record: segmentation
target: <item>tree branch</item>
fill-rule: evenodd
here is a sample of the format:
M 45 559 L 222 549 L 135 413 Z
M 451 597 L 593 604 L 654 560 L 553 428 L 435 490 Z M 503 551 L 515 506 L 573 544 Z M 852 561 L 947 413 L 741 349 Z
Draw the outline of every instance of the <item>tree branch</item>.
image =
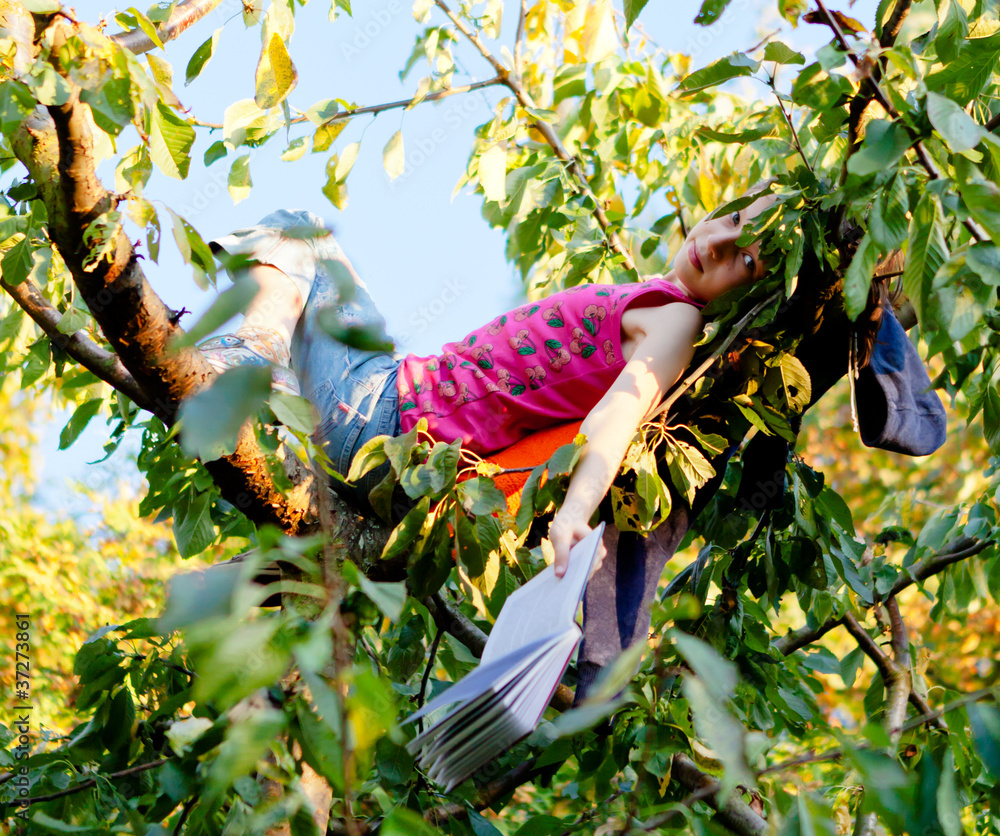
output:
M 844 35 L 836 19 L 828 10 L 822 0 L 816 0 L 817 5 L 824 17 L 826 23 L 832 30 L 839 44 L 855 67 L 859 66 L 860 61 L 848 44 Z M 870 90 L 872 97 L 879 102 L 887 114 L 898 120 L 900 115 L 880 87 L 878 81 L 874 75 L 866 75 L 864 79 Z M 914 144 L 913 148 L 921 164 L 927 172 L 931 180 L 941 179 L 940 172 L 921 141 L 917 140 Z M 988 236 L 979 229 L 977 224 L 972 220 L 967 218 L 962 223 L 976 241 L 981 242 L 988 240 Z
M 62 315 L 41 293 L 38 287 L 29 279 L 12 286 L 0 278 L 0 285 L 42 330 L 49 338 L 51 342 L 99 378 L 127 396 L 141 408 L 153 411 L 152 404 L 117 356 L 98 345 L 82 332 L 78 331 L 71 334 L 62 333 L 58 327 Z
M 59 798 L 78 793 L 95 786 L 97 781 L 94 777 L 73 786 L 47 795 L 30 797 L 23 799 L 18 803 L 30 805 L 54 800 Z M 131 767 L 121 771 L 100 776 L 105 780 L 114 780 L 144 772 L 166 764 L 170 760 L 165 758 L 159 760 Z
M 706 791 L 705 801 L 718 813 L 717 819 L 725 826 L 741 836 L 761 836 L 768 831 L 768 823 L 748 806 L 739 796 L 733 793 L 723 805 L 718 795 L 720 787 L 719 782 L 702 772 L 687 755 L 678 752 L 673 758 L 671 776 L 688 789 L 695 792 Z
M 515 37 L 514 50 L 514 71 L 518 79 L 523 79 L 522 59 L 523 43 L 525 37 L 527 10 L 527 0 L 521 0 L 520 7 L 518 25 Z
M 223 0 L 187 0 L 175 6 L 168 20 L 156 26 L 158 36 L 163 44 L 176 38 L 194 24 L 205 17 L 220 4 Z M 153 50 L 156 46 L 145 32 L 138 28 L 110 36 L 110 40 L 138 55 Z
M 948 567 L 978 554 L 992 546 L 995 542 L 988 540 L 980 541 L 969 538 L 961 538 L 946 545 L 945 550 L 908 568 L 908 575 L 897 580 L 891 589 L 887 597 L 893 597 L 903 590 L 914 584 L 922 581 L 941 572 Z
M 806 626 L 790 632 L 774 641 L 772 647 L 785 656 L 813 643 L 823 636 L 843 623 L 843 618 L 830 619 L 817 627 L 810 627 Z
M 533 124 L 578 183 L 582 193 L 593 201 L 595 207 L 592 214 L 606 236 L 610 248 L 621 256 L 627 269 L 635 270 L 635 262 L 630 252 L 617 233 L 613 229 L 600 201 L 592 190 L 586 177 L 576 159 L 568 152 L 552 125 L 536 117 Z M 436 5 L 444 12 L 456 27 L 477 49 L 496 71 L 497 75 L 513 94 L 523 108 L 532 108 L 536 105 L 525 89 L 518 74 L 510 72 L 492 53 L 473 30 L 441 0 L 435 0 Z
M 85 235 L 92 222 L 114 209 L 118 199 L 109 194 L 97 180 L 86 110 L 75 90 L 66 104 L 43 109 L 27 119 L 11 141 L 16 154 L 28 169 L 48 212 L 48 235 L 68 266 L 75 284 L 113 350 L 145 396 L 145 406 L 170 425 L 175 420 L 178 404 L 187 396 L 206 385 L 215 373 L 202 355 L 194 347 L 176 352 L 173 340 L 182 333 L 172 319 L 172 312 L 149 286 L 139 266 L 132 246 L 120 225 L 113 229 L 109 256 L 92 265 Z M 266 462 L 247 424 L 240 433 L 234 455 L 206 464 L 226 498 L 256 523 L 274 523 L 290 534 L 306 530 L 316 518 L 312 476 L 294 455 L 283 456 L 287 474 L 294 487 L 287 497 L 275 488 Z M 59 48 L 73 30 L 60 19 L 53 34 L 53 63 L 59 72 Z

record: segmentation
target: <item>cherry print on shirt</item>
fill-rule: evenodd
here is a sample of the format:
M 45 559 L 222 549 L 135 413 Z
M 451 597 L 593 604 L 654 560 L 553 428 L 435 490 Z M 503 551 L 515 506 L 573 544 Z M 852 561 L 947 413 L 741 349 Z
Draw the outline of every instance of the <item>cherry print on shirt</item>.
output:
M 600 329 L 600 323 L 606 318 L 607 312 L 605 307 L 592 304 L 586 307 L 584 311 L 584 318 L 583 322 L 584 326 L 592 336 L 596 336 Z
M 439 394 L 443 397 L 450 399 L 456 397 L 456 389 L 455 382 L 450 380 L 439 381 L 437 388 Z
M 541 306 L 537 304 L 527 305 L 518 308 L 514 313 L 514 319 L 519 322 L 529 317 L 539 310 Z
M 515 336 L 509 338 L 508 342 L 511 347 L 517 351 L 519 355 L 526 356 L 536 353 L 536 348 L 533 341 L 530 337 L 530 331 L 527 329 L 520 329 Z
M 473 348 L 470 353 L 472 358 L 478 366 L 484 369 L 492 369 L 494 364 L 491 352 L 493 348 L 492 344 L 487 343 Z
M 507 315 L 502 315 L 487 327 L 488 333 L 492 336 L 498 335 L 506 324 L 508 320 Z
M 569 352 L 558 339 L 547 339 L 544 344 L 549 360 L 550 365 L 554 371 L 559 372 L 563 366 L 569 363 L 571 356 Z
M 589 358 L 597 351 L 597 347 L 588 340 L 588 335 L 582 328 L 574 327 L 571 332 L 573 338 L 570 343 L 569 350 L 574 354 L 581 355 L 585 359 Z
M 477 340 L 477 334 L 470 334 L 463 341 L 456 346 L 456 350 L 458 354 L 463 354 L 473 346 Z
M 529 367 L 524 370 L 529 382 L 529 388 L 536 390 L 542 387 L 547 371 L 540 365 Z
M 608 365 L 614 364 L 616 360 L 613 343 L 611 339 L 606 339 L 602 346 L 605 352 L 605 358 Z
M 557 301 L 552 307 L 547 309 L 542 312 L 542 317 L 550 327 L 556 328 L 565 326 L 561 313 L 562 301 Z

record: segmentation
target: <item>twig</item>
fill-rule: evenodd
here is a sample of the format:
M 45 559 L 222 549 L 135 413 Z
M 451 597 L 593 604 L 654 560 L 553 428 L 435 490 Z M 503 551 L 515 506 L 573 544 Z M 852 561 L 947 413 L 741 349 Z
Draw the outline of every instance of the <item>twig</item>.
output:
M 985 688 L 965 695 L 935 710 L 930 710 L 907 721 L 899 730 L 904 733 L 910 731 L 924 724 L 933 722 L 957 709 L 989 697 L 997 698 L 997 688 Z M 835 760 L 844 756 L 844 750 L 841 746 L 822 753 L 810 752 L 770 766 L 756 772 L 757 777 L 772 773 L 785 771 L 798 766 Z M 864 742 L 857 748 L 864 749 L 870 746 L 869 742 Z
M 143 409 L 155 412 L 151 402 L 117 356 L 101 347 L 80 331 L 69 334 L 62 333 L 57 327 L 63 315 L 44 297 L 39 289 L 29 278 L 14 286 L 0 279 L 0 285 L 42 330 L 49 337 L 51 342 L 99 378 L 124 394 Z
M 174 836 L 180 836 L 184 825 L 191 812 L 198 800 L 198 795 L 192 797 L 185 803 L 177 823 L 173 831 Z
M 528 780 L 535 768 L 537 757 L 532 757 L 511 770 L 505 775 L 489 784 L 480 791 L 473 805 L 474 809 L 478 811 L 488 807 L 501 798 L 512 792 L 523 783 Z M 466 804 L 449 803 L 425 810 L 423 816 L 426 821 L 432 824 L 438 824 L 450 819 L 463 819 L 468 816 L 469 808 Z
M 417 704 L 418 709 L 422 708 L 424 704 L 426 691 L 430 674 L 434 666 L 439 645 L 444 631 L 438 627 L 431 645 L 429 652 L 429 657 L 422 677 Z M 421 733 L 423 730 L 423 717 L 418 722 L 418 728 Z
M 879 37 L 880 45 L 883 49 L 887 49 L 893 45 L 905 19 L 910 11 L 911 5 L 911 0 L 897 0 L 889 19 L 883 27 L 881 36 Z
M 708 790 L 704 800 L 718 813 L 719 822 L 739 834 L 760 836 L 768 830 L 767 822 L 755 812 L 735 794 L 731 795 L 723 805 L 718 796 L 720 785 L 718 781 L 702 772 L 686 754 L 678 753 L 674 755 L 671 775 L 686 787 L 694 791 Z
M 891 589 L 888 597 L 892 597 L 912 585 L 939 573 L 949 566 L 980 553 L 995 544 L 992 540 L 977 541 L 966 537 L 946 545 L 943 552 L 926 559 L 908 569 L 908 576 L 898 579 Z
M 521 0 L 518 25 L 515 38 L 514 51 L 514 71 L 519 79 L 523 84 L 522 59 L 523 41 L 525 36 L 527 9 L 527 0 Z
M 651 421 L 668 411 L 684 392 L 705 374 L 718 358 L 722 356 L 732 343 L 759 312 L 778 298 L 781 292 L 777 290 L 774 294 L 762 300 L 749 311 L 731 330 L 729 334 L 704 362 L 697 367 L 686 377 L 676 385 L 647 421 Z
M 188 0 L 177 5 L 168 20 L 157 26 L 157 34 L 163 44 L 176 38 L 192 25 L 206 16 L 220 4 L 221 0 Z M 137 55 L 153 50 L 157 46 L 140 28 L 113 35 L 109 39 Z
M 987 121 L 984 127 L 987 131 L 995 131 L 1000 125 L 1000 112 L 999 112 Z
M 635 262 L 627 247 L 613 228 L 599 200 L 590 187 L 589 182 L 576 159 L 568 152 L 552 125 L 546 121 L 535 117 L 534 126 L 545 139 L 556 155 L 566 166 L 567 170 L 575 179 L 583 194 L 594 202 L 592 214 L 606 236 L 610 248 L 621 256 L 627 270 L 635 270 Z M 443 11 L 461 33 L 471 42 L 494 69 L 504 85 L 508 87 L 523 108 L 534 108 L 534 103 L 516 74 L 512 74 L 492 53 L 473 30 L 441 0 L 435 0 L 436 5 Z
M 785 109 L 780 95 L 775 86 L 773 76 L 772 76 L 770 84 L 776 100 L 784 118 L 789 128 L 793 138 L 795 147 L 807 168 L 812 173 L 813 169 L 805 153 L 796 130 L 792 122 L 790 115 Z
M 488 87 L 500 85 L 505 83 L 501 77 L 495 77 L 490 79 L 450 88 L 427 94 L 426 96 L 355 108 L 340 111 L 327 119 L 324 124 L 350 119 L 361 115 L 378 114 L 389 110 L 409 107 L 426 102 L 438 101 L 453 95 L 471 92 Z M 207 122 L 196 119 L 189 119 L 190 124 L 215 130 L 225 128 L 222 123 Z M 300 124 L 311 121 L 304 114 L 290 119 L 288 124 Z
M 45 802 L 81 792 L 96 785 L 97 779 L 91 778 L 76 785 L 47 795 L 30 797 L 20 800 L 19 803 L 28 805 Z M 141 773 L 168 763 L 169 759 L 164 758 L 159 760 L 131 767 L 121 771 L 99 776 L 105 780 L 113 780 Z

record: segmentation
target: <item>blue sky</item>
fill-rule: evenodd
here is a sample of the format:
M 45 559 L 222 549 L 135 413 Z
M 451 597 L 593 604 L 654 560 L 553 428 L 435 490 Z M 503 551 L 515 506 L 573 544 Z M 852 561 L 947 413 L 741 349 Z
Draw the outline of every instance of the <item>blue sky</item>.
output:
M 278 137 L 253 155 L 249 166 L 255 187 L 248 198 L 235 206 L 224 186 L 233 154 L 207 168 L 201 162 L 203 151 L 222 134 L 199 129 L 190 176 L 182 182 L 154 173 L 145 196 L 172 207 L 209 238 L 252 223 L 276 208 L 305 208 L 325 218 L 370 289 L 402 351 L 428 354 L 518 302 L 520 286 L 504 256 L 504 237 L 481 220 L 479 196 L 452 193 L 466 163 L 475 127 L 490 118 L 501 91 L 492 88 L 404 111 L 398 110 L 353 120 L 336 141 L 337 149 L 361 140 L 361 152 L 348 181 L 350 204 L 341 213 L 321 194 L 327 154 L 308 155 L 290 164 L 279 159 L 285 144 Z M 290 53 L 300 76 L 289 102 L 302 111 L 322 99 L 342 98 L 364 106 L 411 97 L 423 72 L 419 65 L 405 82 L 398 77 L 421 26 L 413 20 L 410 0 L 354 0 L 354 18 L 343 15 L 333 24 L 328 22 L 329 3 L 315 0 L 297 11 Z M 223 0 L 220 7 L 160 53 L 174 66 L 175 90 L 184 106 L 204 122 L 220 122 L 229 103 L 254 96 L 254 70 L 260 48 L 260 28 L 244 29 L 238 0 Z M 639 21 L 650 37 L 665 50 L 691 53 L 695 68 L 735 49 L 745 49 L 783 24 L 773 11 L 775 0 L 733 0 L 731 20 L 707 30 L 692 24 L 701 0 L 650 0 Z M 56 452 L 60 422 L 45 430 L 42 500 L 52 507 L 63 502 L 67 477 L 98 483 L 109 473 L 88 468 L 86 462 L 100 457 L 106 430 L 97 419 L 71 451 Z M 166 233 L 159 264 L 145 263 L 147 277 L 168 305 L 201 313 L 214 297 L 198 289 Z M 183 87 L 184 68 L 197 46 L 217 28 L 223 29 L 214 57 L 192 86 Z M 391 183 L 382 166 L 382 147 L 397 129 L 403 132 L 407 161 L 405 175 Z M 477 52 L 461 44 L 455 85 L 490 78 L 493 72 Z M 785 24 L 782 40 L 802 50 L 814 49 L 828 40 L 824 27 L 804 25 L 792 30 Z M 74 3 L 78 18 L 93 22 L 113 14 L 113 7 L 99 0 Z M 518 3 L 508 2 L 501 38 L 493 46 L 512 43 Z M 843 10 L 869 25 L 874 17 L 875 0 L 861 0 Z M 106 184 L 113 181 L 113 165 L 106 163 L 98 170 Z M 122 136 L 117 151 L 126 152 L 135 139 Z M 435 9 L 431 20 L 439 24 L 442 13 Z M 114 473 L 126 465 L 115 460 Z

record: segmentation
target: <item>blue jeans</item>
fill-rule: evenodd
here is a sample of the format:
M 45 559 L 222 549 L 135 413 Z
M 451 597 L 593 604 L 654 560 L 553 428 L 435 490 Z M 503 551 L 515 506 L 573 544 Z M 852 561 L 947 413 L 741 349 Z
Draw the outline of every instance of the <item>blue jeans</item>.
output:
M 214 248 L 278 268 L 296 285 L 306 303 L 293 337 L 291 364 L 298 376 L 303 393 L 317 408 L 321 417 L 315 435 L 338 473 L 346 476 L 357 449 L 376 435 L 398 435 L 400 428 L 396 379 L 400 358 L 392 354 L 348 347 L 325 332 L 318 324 L 318 314 L 326 308 L 333 308 L 340 324 L 373 325 L 384 328 L 385 324 L 366 288 L 321 218 L 308 212 L 279 210 L 264 217 L 256 226 L 231 233 L 212 242 Z M 373 471 L 351 487 L 333 479 L 333 488 L 347 499 L 366 506 L 368 494 L 387 472 L 386 465 Z M 354 284 L 354 299 L 342 305 L 326 263 L 340 262 Z M 295 235 L 286 234 L 294 227 Z

